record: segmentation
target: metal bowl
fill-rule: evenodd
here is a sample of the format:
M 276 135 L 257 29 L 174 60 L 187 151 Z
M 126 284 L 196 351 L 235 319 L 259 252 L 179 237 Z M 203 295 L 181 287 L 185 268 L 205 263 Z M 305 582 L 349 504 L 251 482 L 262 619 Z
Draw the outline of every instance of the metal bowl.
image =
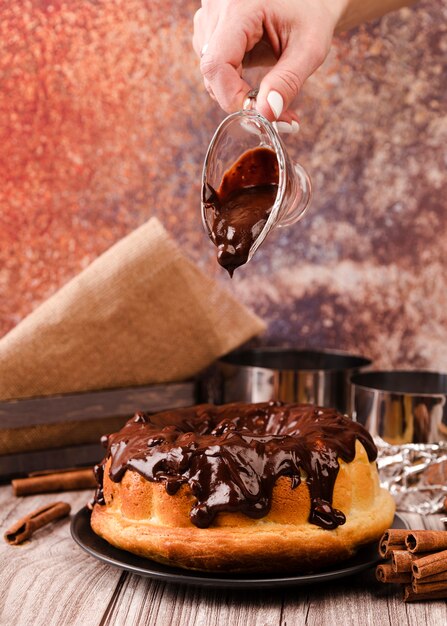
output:
M 354 409 L 353 417 L 367 428 L 373 436 L 380 437 L 388 443 L 398 445 L 408 443 L 432 443 L 447 439 L 447 374 L 430 371 L 371 371 L 351 376 Z
M 333 407 L 344 413 L 351 414 L 350 376 L 371 364 L 370 359 L 341 352 L 272 348 L 260 348 L 231 353 L 220 359 L 217 363 L 220 382 L 218 398 L 213 399 L 219 403 L 240 401 L 251 402 L 260 402 L 272 400 L 281 400 L 287 402 L 313 403 L 322 406 Z

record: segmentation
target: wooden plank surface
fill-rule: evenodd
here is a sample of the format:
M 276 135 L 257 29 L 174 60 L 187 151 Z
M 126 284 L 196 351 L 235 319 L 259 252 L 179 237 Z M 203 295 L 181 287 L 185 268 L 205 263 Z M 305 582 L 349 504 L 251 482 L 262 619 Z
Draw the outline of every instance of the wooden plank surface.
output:
M 11 547 L 2 540 L 0 544 L 0 626 L 7 626 L 245 626 L 332 626 L 387 625 L 436 626 L 447 623 L 447 605 L 444 601 L 404 604 L 401 588 L 376 583 L 373 571 L 327 583 L 305 587 L 271 590 L 223 590 L 199 588 L 162 583 L 127 573 L 101 563 L 85 553 L 72 541 L 69 530 L 69 520 L 65 519 L 39 531 L 31 541 L 21 546 Z M 86 491 L 15 498 L 9 486 L 0 487 L 0 526 L 2 534 L 15 521 L 28 512 L 48 502 L 62 500 L 71 503 L 73 514 L 89 500 L 91 493 Z M 438 516 L 405 515 L 413 528 L 443 528 Z

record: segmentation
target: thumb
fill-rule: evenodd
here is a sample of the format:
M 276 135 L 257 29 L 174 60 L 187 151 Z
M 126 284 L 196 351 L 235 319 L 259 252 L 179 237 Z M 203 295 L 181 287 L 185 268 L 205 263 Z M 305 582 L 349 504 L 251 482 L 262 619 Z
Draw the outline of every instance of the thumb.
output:
M 260 85 L 257 101 L 257 110 L 271 121 L 281 118 L 282 113 L 286 111 L 301 89 L 305 81 L 323 62 L 329 50 L 329 45 L 325 45 L 318 36 L 312 38 L 300 39 L 296 38 L 290 42 L 276 64 L 264 77 Z

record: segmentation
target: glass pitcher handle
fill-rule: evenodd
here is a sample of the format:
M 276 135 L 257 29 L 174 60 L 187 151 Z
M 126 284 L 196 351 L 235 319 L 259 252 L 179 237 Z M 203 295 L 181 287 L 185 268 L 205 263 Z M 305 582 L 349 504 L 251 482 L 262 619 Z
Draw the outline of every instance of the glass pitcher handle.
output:
M 256 101 L 259 90 L 258 88 L 249 91 L 244 100 L 243 106 L 243 110 L 256 110 Z
M 294 162 L 292 165 L 296 178 L 296 188 L 295 203 L 292 199 L 289 210 L 281 220 L 278 225 L 280 227 L 288 226 L 293 224 L 303 217 L 310 203 L 312 188 L 311 180 L 306 170 L 300 165 Z M 299 199 L 297 196 L 300 195 Z

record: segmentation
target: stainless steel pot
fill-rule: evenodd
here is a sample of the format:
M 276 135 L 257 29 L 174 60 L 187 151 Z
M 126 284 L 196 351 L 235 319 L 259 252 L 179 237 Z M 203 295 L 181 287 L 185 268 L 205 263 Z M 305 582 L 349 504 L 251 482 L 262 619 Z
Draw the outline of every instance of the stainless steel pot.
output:
M 351 376 L 354 411 L 353 417 L 367 428 L 373 436 L 378 436 L 391 444 L 420 443 L 431 443 L 447 439 L 447 374 L 428 371 L 371 371 Z
M 333 407 L 344 413 L 350 414 L 352 407 L 350 403 L 351 397 L 349 380 L 353 374 L 370 365 L 371 361 L 364 357 L 347 354 L 342 352 L 305 350 L 274 348 L 261 348 L 231 353 L 217 361 L 220 384 L 218 397 L 213 400 L 222 403 L 238 401 L 257 402 L 276 400 L 291 402 L 313 403 L 323 406 Z

